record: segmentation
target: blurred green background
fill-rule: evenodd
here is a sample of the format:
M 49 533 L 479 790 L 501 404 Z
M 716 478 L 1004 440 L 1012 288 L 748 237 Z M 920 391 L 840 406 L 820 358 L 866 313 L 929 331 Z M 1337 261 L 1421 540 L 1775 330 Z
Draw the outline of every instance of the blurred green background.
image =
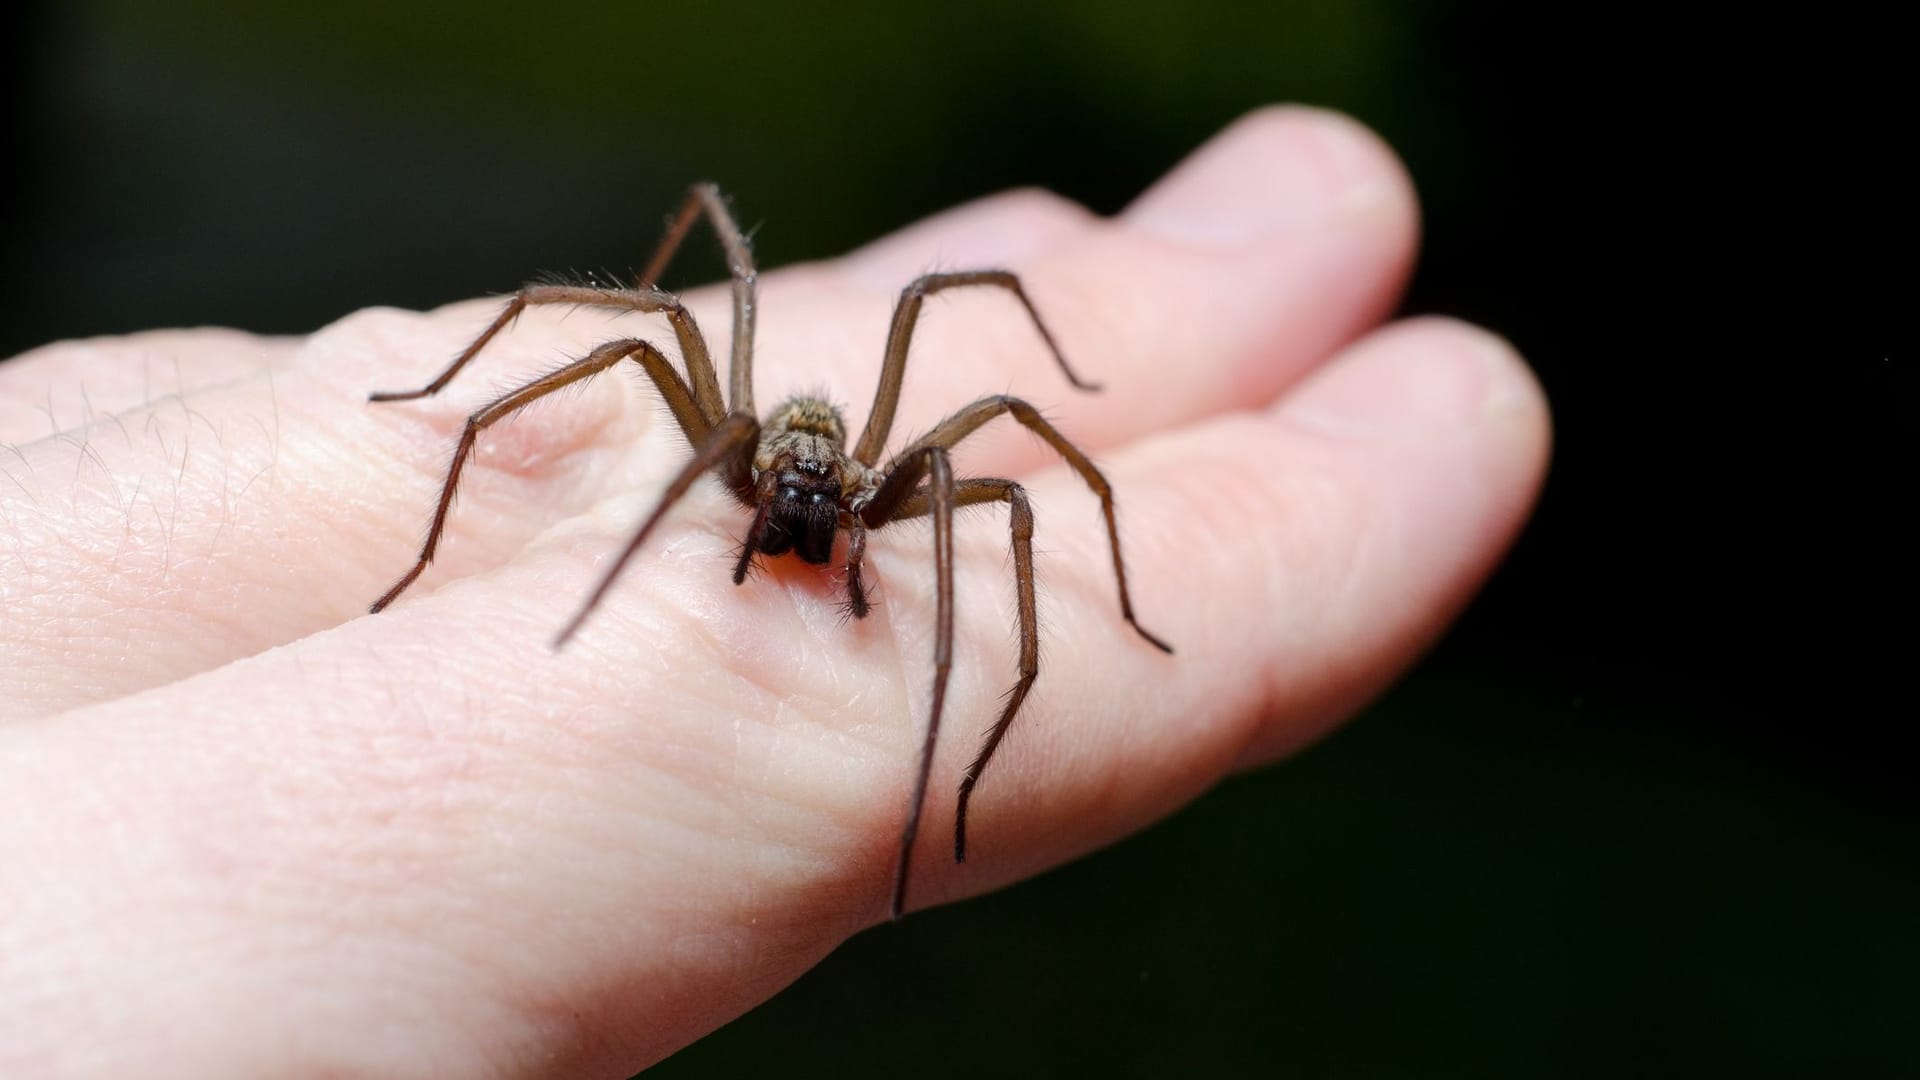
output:
M 763 267 L 829 256 L 945 206 L 1009 186 L 1041 184 L 1110 212 L 1236 115 L 1267 101 L 1303 101 L 1345 109 L 1381 131 L 1407 160 L 1424 197 L 1427 245 L 1405 309 L 1474 318 L 1508 334 L 1537 367 L 1555 404 L 1559 447 L 1545 502 L 1513 557 L 1454 634 L 1389 696 L 1334 738 L 1276 769 L 1235 780 L 1139 838 L 1015 889 L 862 935 L 771 1003 L 660 1066 L 654 1075 L 1260 1075 L 1416 1077 L 1920 1075 L 1920 881 L 1903 678 L 1912 632 L 1881 626 L 1913 539 L 1896 512 L 1912 499 L 1912 295 L 1911 98 L 1896 33 L 1833 8 L 1784 24 L 1612 7 L 1556 16 L 1523 4 L 1346 3 L 673 5 L 468 3 L 446 10 L 344 2 L 321 11 L 203 0 L 14 7 L 7 20 L 4 355 L 54 338 L 203 322 L 300 333 L 369 303 L 422 307 L 512 287 L 538 270 L 632 267 L 690 178 L 721 180 L 753 225 Z

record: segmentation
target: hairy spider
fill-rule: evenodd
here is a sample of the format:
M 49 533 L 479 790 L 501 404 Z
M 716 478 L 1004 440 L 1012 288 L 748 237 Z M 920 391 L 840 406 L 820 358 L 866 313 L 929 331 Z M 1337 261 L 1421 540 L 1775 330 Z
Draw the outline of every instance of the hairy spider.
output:
M 379 613 L 415 581 L 433 559 L 461 475 L 481 430 L 541 398 L 631 358 L 650 376 L 695 452 L 555 641 L 556 649 L 573 636 L 668 510 L 709 470 L 754 517 L 732 572 L 735 584 L 745 581 L 755 555 L 794 552 L 807 563 L 827 564 L 838 531 L 847 531 L 847 610 L 856 618 L 871 611 L 862 569 L 868 533 L 902 520 L 929 516 L 933 523 L 937 590 L 934 678 L 930 714 L 902 836 L 891 904 L 893 918 L 903 913 L 911 857 L 929 779 L 951 663 L 953 634 L 952 515 L 955 507 L 997 502 L 1009 504 L 1019 620 L 1019 677 L 960 784 L 955 825 L 955 860 L 966 860 L 966 813 L 971 794 L 1027 696 L 1039 669 L 1032 549 L 1033 517 L 1025 490 L 1013 479 L 953 477 L 948 451 L 993 418 L 1008 413 L 1057 451 L 1099 497 L 1110 544 L 1122 616 L 1147 642 L 1170 654 L 1171 647 L 1138 624 L 1129 599 L 1110 486 L 1096 467 L 1028 402 L 1004 394 L 982 398 L 953 414 L 877 468 L 896 411 L 910 339 L 925 298 L 944 289 L 977 285 L 1004 289 L 1018 300 L 1069 382 L 1083 391 L 1098 388 L 1076 377 L 1015 275 L 1002 269 L 926 274 L 906 285 L 894 310 L 876 397 L 860 438 L 849 455 L 844 421 L 835 406 L 804 396 L 781 403 L 762 424 L 754 415 L 751 367 L 757 278 L 749 244 L 714 185 L 691 187 L 658 248 L 632 288 L 536 283 L 518 291 L 491 324 L 432 381 L 416 391 L 373 393 L 375 402 L 417 399 L 439 392 L 492 339 L 530 305 L 583 305 L 665 314 L 680 346 L 686 378 L 650 343 L 633 337 L 609 341 L 587 355 L 501 395 L 469 416 L 458 442 L 425 542 L 414 565 L 370 609 Z M 694 224 L 704 214 L 717 234 L 730 268 L 733 312 L 729 396 L 723 400 L 706 340 L 678 298 L 654 285 Z

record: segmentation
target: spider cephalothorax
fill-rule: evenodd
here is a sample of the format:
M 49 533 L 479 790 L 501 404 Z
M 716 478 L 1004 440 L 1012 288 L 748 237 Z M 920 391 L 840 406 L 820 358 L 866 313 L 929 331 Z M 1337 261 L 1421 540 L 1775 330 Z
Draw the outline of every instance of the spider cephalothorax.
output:
M 1033 518 L 1023 486 L 1009 478 L 954 478 L 948 458 L 953 446 L 999 415 L 1009 415 L 1052 447 L 1100 498 L 1123 617 L 1147 642 L 1170 654 L 1171 648 L 1141 627 L 1132 612 L 1109 485 L 1091 461 L 1024 400 L 1000 394 L 964 406 L 878 467 L 897 406 L 908 348 L 925 297 L 946 288 L 977 286 L 1004 289 L 1020 303 L 1066 378 L 1080 389 L 1096 389 L 1076 377 L 1014 274 L 1000 269 L 927 274 L 905 286 L 894 312 L 873 407 L 854 449 L 846 450 L 847 428 L 838 410 L 817 397 L 793 397 L 760 422 L 753 411 L 751 364 L 757 281 L 750 248 L 716 188 L 694 185 L 656 252 L 632 288 L 546 284 L 523 287 L 488 327 L 437 378 L 416 391 L 372 394 L 373 401 L 407 400 L 435 394 L 528 305 L 589 305 L 666 315 L 679 345 L 687 376 L 683 377 L 654 345 L 634 337 L 610 341 L 559 369 L 499 396 L 468 417 L 424 543 L 415 564 L 371 608 L 378 613 L 404 591 L 429 565 L 444 529 L 455 489 L 480 430 L 547 395 L 630 358 L 648 373 L 695 452 L 555 641 L 557 648 L 577 631 L 663 516 L 703 473 L 710 471 L 754 514 L 733 572 L 735 584 L 745 581 L 755 555 L 795 554 L 811 564 L 828 563 L 838 531 L 848 532 L 847 611 L 863 618 L 871 607 L 862 573 L 867 533 L 904 520 L 927 517 L 933 524 L 937 599 L 934 677 L 930 714 L 901 841 L 890 907 L 895 918 L 903 912 L 910 863 L 944 705 L 953 638 L 952 513 L 957 506 L 1004 502 L 1008 508 L 1018 607 L 1020 676 L 960 784 L 955 823 L 955 860 L 965 861 L 967 807 L 972 794 L 1038 674 L 1038 629 L 1032 556 Z M 724 401 L 706 341 L 679 298 L 653 284 L 701 214 L 711 221 L 729 261 L 734 315 L 727 397 Z
M 833 543 L 844 516 L 857 510 L 869 500 L 877 484 L 873 470 L 848 459 L 845 450 L 845 425 L 837 409 L 818 398 L 796 397 L 775 408 L 763 426 L 753 464 L 756 486 L 770 485 L 773 491 L 765 534 L 757 550 L 768 555 L 780 555 L 792 550 L 808 563 L 823 564 L 830 560 Z M 744 565 L 736 573 L 744 576 Z

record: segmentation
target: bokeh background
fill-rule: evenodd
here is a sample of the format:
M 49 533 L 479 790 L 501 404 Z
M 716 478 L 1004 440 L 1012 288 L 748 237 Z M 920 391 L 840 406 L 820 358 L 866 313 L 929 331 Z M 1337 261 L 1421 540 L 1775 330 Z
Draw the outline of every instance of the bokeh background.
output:
M 1404 309 L 1469 317 L 1508 334 L 1537 368 L 1557 411 L 1557 457 L 1540 512 L 1504 569 L 1452 635 L 1392 693 L 1338 735 L 1278 768 L 1235 780 L 1136 839 L 1005 893 L 864 934 L 766 1006 L 663 1064 L 653 1075 L 1811 1076 L 1920 1076 L 1920 809 L 1909 742 L 1912 550 L 1915 284 L 1914 90 L 1901 36 L 1838 5 L 1711 18 L 1658 8 L 1314 0 L 1288 3 L 644 4 L 276 5 L 187 0 L 11 6 L 5 16 L 2 356 L 54 338 L 202 323 L 301 333 L 369 303 L 422 307 L 512 287 L 534 271 L 633 266 L 689 178 L 721 179 L 754 223 L 763 267 L 828 256 L 943 207 L 1007 186 L 1042 184 L 1110 212 L 1234 116 L 1267 101 L 1305 101 L 1353 112 L 1399 148 L 1423 192 L 1427 244 Z

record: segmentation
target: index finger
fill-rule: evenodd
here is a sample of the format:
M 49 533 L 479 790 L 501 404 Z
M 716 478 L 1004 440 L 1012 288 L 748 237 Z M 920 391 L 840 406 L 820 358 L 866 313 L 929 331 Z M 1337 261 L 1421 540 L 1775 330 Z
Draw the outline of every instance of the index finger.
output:
M 459 305 L 423 316 L 386 311 L 359 313 L 305 340 L 289 361 L 245 378 L 30 444 L 0 463 L 0 517 L 11 523 L 4 573 L 32 599 L 0 614 L 0 707 L 24 716 L 111 697 L 213 668 L 356 616 L 412 563 L 462 421 L 501 373 L 546 371 L 611 337 L 664 330 L 588 312 L 532 311 L 482 353 L 475 372 L 429 401 L 368 406 L 366 392 L 423 383 L 486 324 L 495 303 Z M 1378 141 L 1348 121 L 1306 110 L 1269 110 L 1236 124 L 1113 222 L 1070 217 L 1017 267 L 1050 325 L 1082 370 L 1111 389 L 1077 396 L 1057 381 L 1033 331 L 996 295 L 951 296 L 935 307 L 915 344 L 896 433 L 911 433 L 972 398 L 1016 386 L 1052 406 L 1064 431 L 1090 451 L 1116 447 L 1143 433 L 1266 401 L 1379 316 L 1395 295 L 1412 251 L 1414 209 L 1404 175 Z M 638 380 L 603 379 L 482 433 L 435 563 L 416 591 L 508 561 L 533 537 L 617 492 L 656 490 L 685 450 Z M 871 251 L 849 263 L 768 275 L 757 344 L 762 401 L 828 377 L 846 394 L 871 393 L 893 295 L 871 283 L 878 257 Z M 1039 451 L 1010 430 L 968 442 L 962 466 L 1018 475 Z M 924 228 L 893 249 L 894 266 L 936 256 L 949 236 L 992 231 L 987 221 L 963 218 Z M 708 290 L 691 299 L 706 327 L 725 327 L 725 294 Z

